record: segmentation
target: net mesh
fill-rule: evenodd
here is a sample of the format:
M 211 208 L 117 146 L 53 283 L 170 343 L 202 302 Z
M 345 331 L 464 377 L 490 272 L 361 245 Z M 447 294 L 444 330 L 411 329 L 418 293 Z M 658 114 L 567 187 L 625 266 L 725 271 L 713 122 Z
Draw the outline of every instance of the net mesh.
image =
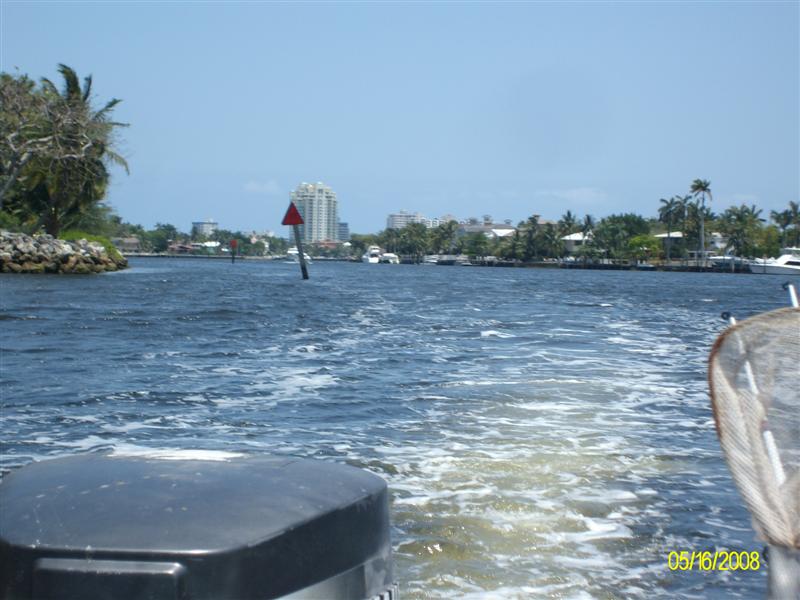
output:
M 751 513 L 755 530 L 766 542 L 800 550 L 800 381 L 800 308 L 787 308 L 758 315 L 731 327 L 718 338 L 712 350 L 709 363 L 709 382 L 717 432 L 732 475 Z

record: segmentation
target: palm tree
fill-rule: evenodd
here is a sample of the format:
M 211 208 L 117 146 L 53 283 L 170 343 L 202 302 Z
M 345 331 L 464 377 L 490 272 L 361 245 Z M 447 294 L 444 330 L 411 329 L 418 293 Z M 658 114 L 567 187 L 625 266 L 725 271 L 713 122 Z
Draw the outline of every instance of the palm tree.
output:
M 789 211 L 792 217 L 793 236 L 793 240 L 792 245 L 797 246 L 800 242 L 800 203 L 793 201 L 789 201 Z
M 420 262 L 423 255 L 427 252 L 429 243 L 429 233 L 427 227 L 421 223 L 410 223 L 400 230 L 400 237 L 399 241 L 402 252 L 413 256 L 415 262 Z
M 743 204 L 738 207 L 729 207 L 721 216 L 721 223 L 723 230 L 728 236 L 728 243 L 736 255 L 741 256 L 752 255 L 754 247 L 753 241 L 764 219 L 760 218 L 761 210 L 756 208 L 755 205 L 747 206 Z
M 58 68 L 64 79 L 64 86 L 60 92 L 50 80 L 42 79 L 42 92 L 47 99 L 51 113 L 52 127 L 60 148 L 59 154 L 29 162 L 26 200 L 29 207 L 37 213 L 47 232 L 57 237 L 60 230 L 74 222 L 90 207 L 103 199 L 110 177 L 107 166 L 112 162 L 128 169 L 126 161 L 113 150 L 113 134 L 115 129 L 126 125 L 110 120 L 111 111 L 121 100 L 113 99 L 96 112 L 91 105 L 92 77 L 86 77 L 82 88 L 74 70 L 61 63 Z
M 793 218 L 790 210 L 778 211 L 773 210 L 770 214 L 771 219 L 772 219 L 781 231 L 781 242 L 782 246 L 786 247 L 786 231 L 793 223 Z
M 549 223 L 544 226 L 540 232 L 540 240 L 543 248 L 548 257 L 555 258 L 561 256 L 563 249 L 563 243 L 560 238 L 556 225 Z
M 712 201 L 711 186 L 710 181 L 706 180 L 696 179 L 692 182 L 690 189 L 691 193 L 697 198 L 698 194 L 701 198 L 701 203 L 699 212 L 700 224 L 700 241 L 699 250 L 701 259 L 705 262 L 705 235 L 704 226 L 705 198 L 707 193 L 710 202 Z
M 572 234 L 579 228 L 577 218 L 569 209 L 558 222 L 559 232 L 561 236 Z
M 398 244 L 400 240 L 400 230 L 393 228 L 388 228 L 379 235 L 380 244 L 390 252 L 396 252 Z
M 662 205 L 659 209 L 659 221 L 663 222 L 667 224 L 667 261 L 669 262 L 671 258 L 671 232 L 674 219 L 678 214 L 679 203 L 674 196 L 668 200 L 662 198 L 660 201 Z
M 597 224 L 591 214 L 586 214 L 580 226 L 580 232 L 582 233 L 583 237 L 580 248 L 578 249 L 583 257 L 583 261 L 585 265 L 590 253 L 588 251 L 587 247 L 593 240 L 593 234 Z M 591 253 L 594 257 L 594 252 Z
M 439 226 L 442 228 L 442 240 L 445 245 L 445 250 L 449 252 L 453 245 L 459 226 L 458 222 L 454 220 L 451 220 Z
M 526 261 L 532 258 L 538 258 L 538 251 L 537 236 L 539 229 L 538 215 L 531 215 L 524 224 L 525 236 L 525 248 L 524 252 Z

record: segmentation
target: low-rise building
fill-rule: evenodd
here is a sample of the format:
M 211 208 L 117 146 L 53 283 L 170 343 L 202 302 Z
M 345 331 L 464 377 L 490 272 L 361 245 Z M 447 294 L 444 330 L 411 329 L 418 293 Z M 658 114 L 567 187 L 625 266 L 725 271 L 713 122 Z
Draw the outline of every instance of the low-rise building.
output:
M 582 246 L 590 242 L 593 238 L 592 232 L 590 231 L 586 233 L 576 232 L 559 238 L 564 242 L 564 247 L 566 252 L 571 254 L 578 250 Z
M 121 253 L 137 253 L 142 251 L 141 240 L 135 236 L 131 236 L 129 237 L 119 237 L 111 238 L 112 243 Z
M 508 222 L 504 223 L 493 223 L 487 214 L 481 223 L 476 219 L 472 218 L 467 220 L 467 222 L 460 225 L 457 231 L 457 235 L 461 236 L 476 233 L 482 233 L 488 238 L 492 239 L 499 238 L 503 238 L 514 234 L 516 228 Z

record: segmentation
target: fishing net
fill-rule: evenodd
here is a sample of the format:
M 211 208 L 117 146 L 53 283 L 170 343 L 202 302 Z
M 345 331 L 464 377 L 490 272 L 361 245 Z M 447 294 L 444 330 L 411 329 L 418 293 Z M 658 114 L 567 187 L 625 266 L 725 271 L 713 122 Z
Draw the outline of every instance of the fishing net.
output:
M 709 363 L 709 380 L 714 416 L 718 435 L 734 480 L 752 516 L 755 530 L 767 543 L 795 550 L 800 548 L 800 308 L 786 308 L 755 316 L 732 326 L 719 337 L 712 350 Z

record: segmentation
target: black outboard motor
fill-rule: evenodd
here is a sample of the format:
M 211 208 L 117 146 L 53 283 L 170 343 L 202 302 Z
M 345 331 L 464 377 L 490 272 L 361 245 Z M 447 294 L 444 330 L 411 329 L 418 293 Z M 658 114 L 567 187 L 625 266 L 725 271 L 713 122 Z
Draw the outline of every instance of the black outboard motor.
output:
M 242 600 L 271 598 L 345 600 L 396 600 L 397 592 L 393 585 L 387 487 L 381 478 L 353 467 L 285 457 L 242 457 L 225 460 L 169 460 L 141 457 L 120 457 L 92 454 L 33 463 L 6 476 L 0 485 L 0 599 L 55 599 Z

